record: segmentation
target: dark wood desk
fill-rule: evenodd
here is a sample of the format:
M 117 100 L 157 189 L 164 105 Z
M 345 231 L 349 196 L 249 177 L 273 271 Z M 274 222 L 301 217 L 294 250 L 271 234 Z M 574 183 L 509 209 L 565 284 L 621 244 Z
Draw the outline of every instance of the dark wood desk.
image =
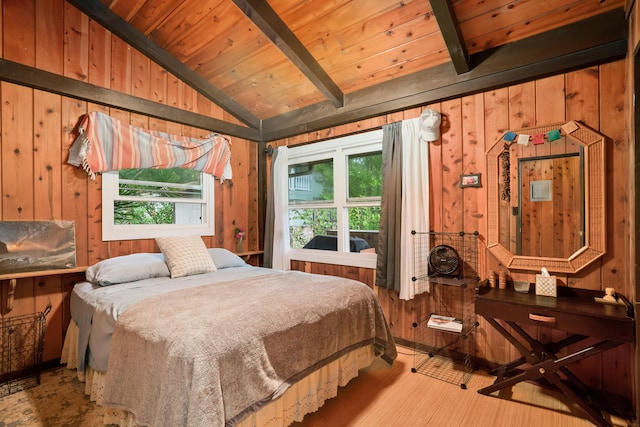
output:
M 626 300 L 624 305 L 603 304 L 595 301 L 593 297 L 601 297 L 604 292 L 558 286 L 558 298 L 535 295 L 532 284 L 530 293 L 518 293 L 511 289 L 479 287 L 475 300 L 475 312 L 482 316 L 521 353 L 521 357 L 500 367 L 493 372 L 497 377 L 494 384 L 478 391 L 487 395 L 522 381 L 545 379 L 554 385 L 579 405 L 597 426 L 611 426 L 602 416 L 601 409 L 596 404 L 596 399 L 592 399 L 588 387 L 568 369 L 568 365 L 622 344 L 635 342 L 633 307 Z M 522 327 L 524 325 L 542 326 L 568 332 L 569 336 L 563 340 L 543 344 L 529 335 Z M 565 356 L 558 356 L 560 350 L 570 345 L 579 343 L 589 337 L 597 338 L 597 344 L 587 344 Z M 516 335 L 520 336 L 528 345 L 517 339 Z M 503 323 L 510 327 L 511 331 L 507 330 Z M 530 366 L 522 367 L 527 362 Z

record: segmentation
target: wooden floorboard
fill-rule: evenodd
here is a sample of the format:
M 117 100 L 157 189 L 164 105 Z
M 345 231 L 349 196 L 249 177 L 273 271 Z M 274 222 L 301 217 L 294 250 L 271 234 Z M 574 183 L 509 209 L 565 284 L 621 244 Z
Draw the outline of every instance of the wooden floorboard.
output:
M 453 427 L 465 426 L 484 427 L 510 427 L 515 426 L 540 427 L 561 426 L 566 427 L 593 426 L 579 407 L 557 392 L 527 383 L 519 383 L 506 392 L 489 396 L 479 394 L 477 390 L 493 383 L 496 378 L 480 370 L 474 372 L 465 390 L 458 385 L 442 381 L 420 373 L 410 372 L 413 365 L 413 350 L 400 347 L 398 358 L 392 367 L 378 359 L 358 377 L 339 390 L 338 397 L 327 401 L 319 411 L 307 415 L 302 422 L 292 425 L 298 427 L 349 426 L 353 427 L 402 426 L 412 427 L 416 426 Z M 608 420 L 613 426 L 629 426 L 632 422 L 606 415 Z

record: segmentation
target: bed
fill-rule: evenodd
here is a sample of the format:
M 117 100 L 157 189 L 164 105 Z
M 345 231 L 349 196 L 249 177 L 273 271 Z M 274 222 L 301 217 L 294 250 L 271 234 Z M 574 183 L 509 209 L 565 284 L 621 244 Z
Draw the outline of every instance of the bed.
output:
M 103 261 L 87 270 L 87 281 L 75 285 L 71 295 L 71 321 L 65 340 L 62 359 L 86 383 L 85 392 L 105 409 L 105 424 L 131 425 L 240 426 L 285 426 L 316 410 L 378 356 L 391 364 L 396 356 L 395 344 L 376 296 L 368 286 L 355 280 L 291 271 L 286 272 L 251 266 L 225 249 L 205 249 L 200 238 L 192 242 L 199 248 L 193 253 L 180 244 L 173 254 L 160 240 L 161 254 L 135 254 Z M 176 257 L 190 264 L 203 264 L 195 268 L 176 265 Z M 175 238 L 163 243 L 173 245 Z

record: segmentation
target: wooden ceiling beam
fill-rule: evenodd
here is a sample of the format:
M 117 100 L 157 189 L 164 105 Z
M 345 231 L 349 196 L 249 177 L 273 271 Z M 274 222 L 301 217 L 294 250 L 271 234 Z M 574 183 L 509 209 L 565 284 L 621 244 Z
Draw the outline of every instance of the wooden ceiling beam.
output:
M 467 73 L 470 69 L 469 55 L 459 26 L 455 14 L 453 7 L 450 1 L 444 0 L 430 0 L 432 9 L 450 55 L 453 64 L 457 74 Z
M 188 85 L 242 122 L 253 128 L 260 129 L 260 120 L 237 102 L 196 73 L 172 55 L 160 47 L 151 40 L 113 12 L 98 0 L 65 0 L 70 4 L 115 35 L 183 81 Z
M 344 94 L 338 86 L 325 71 L 295 35 L 280 18 L 265 0 L 232 0 L 238 7 L 283 53 L 319 90 L 335 107 L 342 107 L 344 103 Z
M 254 141 L 260 141 L 260 132 L 256 129 L 245 127 L 174 107 L 159 103 L 80 81 L 25 65 L 0 58 L 0 80 L 72 98 L 146 115 L 160 119 L 182 124 Z
M 471 56 L 472 70 L 464 74 L 458 75 L 451 62 L 433 68 L 346 95 L 344 107 L 338 110 L 326 102 L 316 104 L 263 121 L 262 140 L 267 142 L 310 132 L 393 112 L 545 77 L 551 75 L 624 58 L 627 52 L 627 29 L 623 7 L 615 10 L 538 35 L 496 48 L 491 51 Z

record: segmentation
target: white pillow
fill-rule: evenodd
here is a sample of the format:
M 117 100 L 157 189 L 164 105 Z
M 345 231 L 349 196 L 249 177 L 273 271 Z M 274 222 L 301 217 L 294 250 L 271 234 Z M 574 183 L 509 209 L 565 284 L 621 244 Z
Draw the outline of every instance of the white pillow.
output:
M 186 237 L 159 237 L 155 239 L 164 256 L 172 277 L 173 278 L 216 271 L 216 267 L 201 237 L 197 236 L 190 236 Z
M 128 255 L 115 257 L 101 261 L 88 268 L 85 273 L 86 280 L 92 283 L 104 286 L 128 282 L 132 282 L 150 278 L 165 277 L 169 277 L 170 273 L 164 258 L 162 254 L 139 253 Z
M 243 267 L 248 265 L 242 258 L 226 249 L 222 248 L 209 248 L 208 251 L 217 269 L 222 269 L 232 267 Z

